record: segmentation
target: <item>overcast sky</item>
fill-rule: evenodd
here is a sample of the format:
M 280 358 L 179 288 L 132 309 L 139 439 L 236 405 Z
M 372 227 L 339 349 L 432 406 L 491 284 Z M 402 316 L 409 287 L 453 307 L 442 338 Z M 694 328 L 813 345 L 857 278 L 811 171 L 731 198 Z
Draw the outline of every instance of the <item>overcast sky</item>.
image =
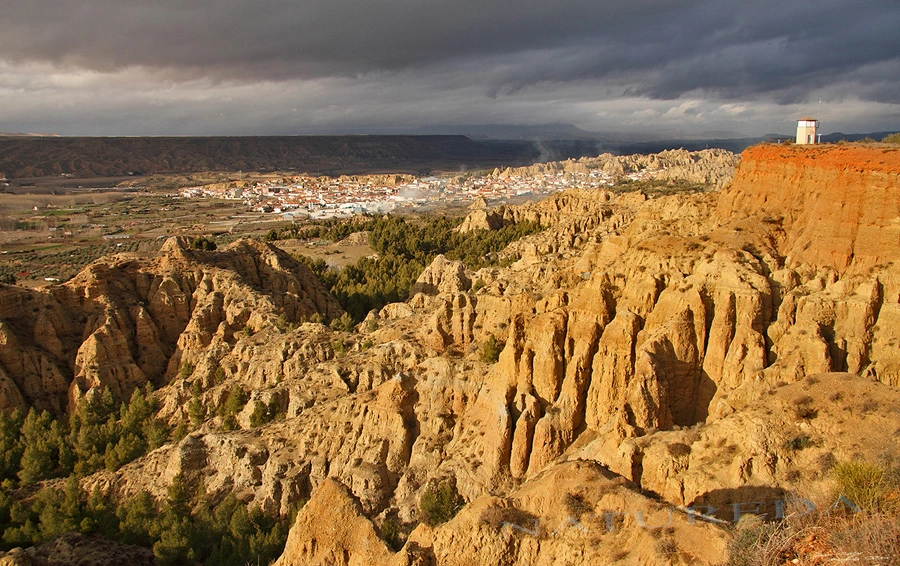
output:
M 900 0 L 430 0 L 1 0 L 0 11 L 0 131 L 56 133 L 66 135 L 210 135 L 402 132 L 438 125 L 570 123 L 591 131 L 660 131 L 666 134 L 726 131 L 755 135 L 771 132 L 792 133 L 796 117 L 814 115 L 825 133 L 900 129 Z

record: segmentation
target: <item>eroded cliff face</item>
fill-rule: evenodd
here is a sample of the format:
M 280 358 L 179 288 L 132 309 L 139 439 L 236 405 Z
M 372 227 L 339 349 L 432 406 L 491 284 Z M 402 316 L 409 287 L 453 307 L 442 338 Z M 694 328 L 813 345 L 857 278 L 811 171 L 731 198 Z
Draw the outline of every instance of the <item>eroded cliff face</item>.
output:
M 891 414 L 900 404 L 900 268 L 893 263 L 900 241 L 872 247 L 867 232 L 900 223 L 900 215 L 874 195 L 873 174 L 894 195 L 897 174 L 857 165 L 891 158 L 877 149 L 754 147 L 752 148 L 745 153 L 734 183 L 724 191 L 658 195 L 572 189 L 542 202 L 492 213 L 505 222 L 536 220 L 547 229 L 510 245 L 504 254 L 521 258 L 510 266 L 471 271 L 441 256 L 422 274 L 408 302 L 388 305 L 351 332 L 335 332 L 320 324 L 278 325 L 279 315 L 338 311 L 286 258 L 258 244 L 242 243 L 233 256 L 190 252 L 172 243 L 156 261 L 152 277 L 136 266 L 96 277 L 96 265 L 74 282 L 33 300 L 21 290 L 6 289 L 0 298 L 8 314 L 38 299 L 65 313 L 71 304 L 91 305 L 103 326 L 54 320 L 40 345 L 23 315 L 2 316 L 0 358 L 9 378 L 2 389 L 9 405 L 33 401 L 9 368 L 39 368 L 43 356 L 59 351 L 60 395 L 77 383 L 103 383 L 114 370 L 125 384 L 156 371 L 167 383 L 157 393 L 171 421 L 186 419 L 186 404 L 197 393 L 208 407 L 220 405 L 234 383 L 253 392 L 238 420 L 242 430 L 222 432 L 219 417 L 210 418 L 179 443 L 166 445 L 113 473 L 98 473 L 83 483 L 123 496 L 145 489 L 161 497 L 176 475 L 200 480 L 213 498 L 228 493 L 281 514 L 308 496 L 279 564 L 598 564 L 718 563 L 724 560 L 726 532 L 676 513 L 669 526 L 667 506 L 706 505 L 728 509 L 730 503 L 776 497 L 790 489 L 823 484 L 827 458 L 896 453 L 896 447 L 874 440 L 865 430 L 894 430 Z M 438 527 L 416 526 L 400 553 L 392 552 L 377 536 L 386 518 L 411 526 L 421 519 L 417 505 L 427 483 L 452 477 L 467 504 L 455 519 Z M 157 337 L 159 353 L 138 354 L 114 345 L 130 343 L 141 317 L 119 307 L 130 296 L 143 297 L 143 337 Z M 106 373 L 79 373 L 77 336 L 94 336 L 91 352 L 109 352 Z M 255 404 L 276 404 L 287 418 L 259 427 L 249 426 Z M 841 222 L 820 212 L 845 200 L 859 212 Z M 505 345 L 496 364 L 482 358 L 482 346 L 491 336 Z M 813 440 L 815 448 L 798 452 L 789 442 L 802 434 Z M 10 358 L 16 339 L 32 357 Z M 826 220 L 835 226 L 828 240 L 819 236 Z M 29 370 L 51 384 L 56 373 Z M 831 191 L 812 191 L 826 177 Z M 179 375 L 183 360 L 193 368 Z M 470 225 L 486 213 L 475 210 Z
M 817 157 L 804 155 L 801 148 L 762 148 L 747 151 L 734 184 L 722 193 L 660 196 L 572 190 L 538 204 L 494 213 L 506 223 L 528 218 L 550 228 L 509 247 L 522 258 L 508 270 L 490 269 L 459 276 L 459 267 L 437 261 L 426 277 L 431 294 L 414 297 L 408 310 L 392 307 L 388 318 L 417 329 L 421 345 L 433 351 L 419 367 L 419 436 L 413 445 L 407 475 L 421 477 L 451 475 L 470 504 L 457 519 L 436 529 L 419 526 L 396 561 L 413 561 L 413 550 L 439 564 L 474 563 L 489 555 L 500 563 L 548 563 L 580 546 L 557 531 L 548 543 L 536 537 L 491 539 L 489 523 L 481 518 L 484 498 L 515 494 L 518 481 L 556 495 L 581 493 L 553 474 L 570 474 L 573 462 L 590 461 L 675 505 L 707 505 L 730 511 L 732 502 L 780 498 L 790 489 L 824 484 L 829 462 L 861 453 L 872 457 L 892 450 L 864 431 L 890 426 L 890 408 L 899 400 L 895 318 L 900 306 L 900 272 L 891 262 L 900 243 L 882 238 L 879 250 L 835 262 L 835 250 L 876 249 L 866 237 L 867 226 L 891 226 L 900 216 L 877 203 L 878 186 L 890 195 L 897 189 L 896 173 L 867 170 L 865 163 L 882 158 L 870 149 L 861 156 L 838 147 Z M 708 545 L 677 541 L 681 558 L 714 564 L 725 557 L 714 536 L 701 535 Z M 831 237 L 806 248 L 797 241 L 823 231 L 823 211 L 840 202 L 852 203 L 858 213 L 846 218 L 831 214 Z M 465 363 L 490 334 L 506 342 L 498 363 L 488 367 Z M 639 544 L 615 557 L 625 563 L 668 563 L 673 557 L 652 554 L 653 545 Z M 382 514 L 414 515 L 408 495 L 397 492 Z M 282 560 L 286 563 L 308 563 L 292 550 L 303 537 L 298 529 Z M 437 414 L 454 425 L 449 435 L 430 425 Z M 790 443 L 802 435 L 817 448 L 800 452 Z M 614 554 L 599 552 L 580 562 L 609 561 Z M 807 190 L 828 177 L 833 192 Z M 610 509 L 610 505 L 590 500 L 589 510 Z M 357 546 L 348 545 L 348 556 L 366 556 Z M 554 515 L 546 506 L 540 512 L 516 516 Z M 786 165 L 776 151 L 794 154 Z M 452 283 L 441 289 L 439 273 Z M 430 376 L 440 366 L 442 380 Z M 472 280 L 471 290 L 458 282 Z
M 0 288 L 0 409 L 29 406 L 59 412 L 71 408 L 85 392 L 107 386 L 117 398 L 127 398 L 135 388 L 150 383 L 160 387 L 175 379 L 183 367 L 192 367 L 211 350 L 231 350 L 242 330 L 271 324 L 282 314 L 290 321 L 320 313 L 326 319 L 339 314 L 341 309 L 304 266 L 271 246 L 245 239 L 218 253 L 190 249 L 186 240 L 171 238 L 154 259 L 124 254 L 99 260 L 66 284 L 35 291 L 12 287 Z
M 722 194 L 718 214 L 722 219 L 757 216 L 782 224 L 785 240 L 780 248 L 788 263 L 832 268 L 840 273 L 860 272 L 884 266 L 900 258 L 900 149 L 893 145 L 871 146 L 846 144 L 801 146 L 783 145 L 759 145 L 744 151 L 742 164 L 730 188 Z

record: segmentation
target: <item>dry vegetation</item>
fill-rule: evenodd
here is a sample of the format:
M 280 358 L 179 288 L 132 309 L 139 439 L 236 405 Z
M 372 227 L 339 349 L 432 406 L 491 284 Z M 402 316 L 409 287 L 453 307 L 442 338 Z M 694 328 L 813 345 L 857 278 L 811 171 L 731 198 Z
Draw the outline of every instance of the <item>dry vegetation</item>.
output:
M 825 496 L 814 498 L 816 510 L 809 513 L 803 508 L 779 522 L 763 522 L 752 516 L 738 524 L 730 549 L 730 556 L 727 566 L 770 566 L 794 563 L 817 565 L 847 563 L 874 565 L 900 565 L 900 468 L 862 461 L 840 462 L 831 469 L 833 487 Z

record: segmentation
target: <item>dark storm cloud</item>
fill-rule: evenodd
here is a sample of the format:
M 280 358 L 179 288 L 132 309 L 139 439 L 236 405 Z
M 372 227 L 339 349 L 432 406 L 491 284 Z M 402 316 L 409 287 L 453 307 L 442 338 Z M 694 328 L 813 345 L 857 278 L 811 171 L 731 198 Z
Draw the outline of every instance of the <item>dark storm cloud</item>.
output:
M 200 76 L 215 80 L 288 80 L 403 72 L 440 73 L 449 68 L 470 73 L 470 81 L 494 95 L 511 94 L 541 83 L 601 80 L 613 90 L 658 99 L 673 99 L 692 92 L 703 92 L 726 100 L 763 95 L 782 103 L 802 100 L 809 90 L 840 82 L 856 82 L 870 69 L 896 68 L 900 53 L 900 3 L 895 0 L 823 0 L 815 3 L 783 0 L 722 0 L 703 2 L 664 0 L 615 1 L 579 0 L 504 0 L 258 1 L 188 0 L 148 2 L 144 0 L 6 0 L 0 10 L 4 29 L 0 37 L 0 59 L 13 63 L 47 62 L 64 67 L 113 71 L 137 66 L 157 70 L 179 80 Z M 900 102 L 897 74 L 859 85 L 858 97 L 893 103 Z

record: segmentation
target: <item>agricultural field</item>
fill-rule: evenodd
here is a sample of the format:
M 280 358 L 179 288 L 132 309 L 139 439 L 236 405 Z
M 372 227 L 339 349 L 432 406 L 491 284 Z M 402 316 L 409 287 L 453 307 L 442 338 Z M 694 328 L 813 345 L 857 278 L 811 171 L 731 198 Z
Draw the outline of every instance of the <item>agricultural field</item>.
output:
M 19 283 L 31 286 L 67 280 L 90 262 L 109 253 L 122 252 L 148 252 L 158 248 L 168 236 L 214 236 L 226 241 L 242 235 L 257 235 L 282 222 L 280 216 L 249 212 L 241 201 L 205 199 L 182 199 L 157 190 L 134 192 L 127 190 L 113 189 L 65 194 L 0 194 L 0 274 L 7 282 L 11 276 Z

